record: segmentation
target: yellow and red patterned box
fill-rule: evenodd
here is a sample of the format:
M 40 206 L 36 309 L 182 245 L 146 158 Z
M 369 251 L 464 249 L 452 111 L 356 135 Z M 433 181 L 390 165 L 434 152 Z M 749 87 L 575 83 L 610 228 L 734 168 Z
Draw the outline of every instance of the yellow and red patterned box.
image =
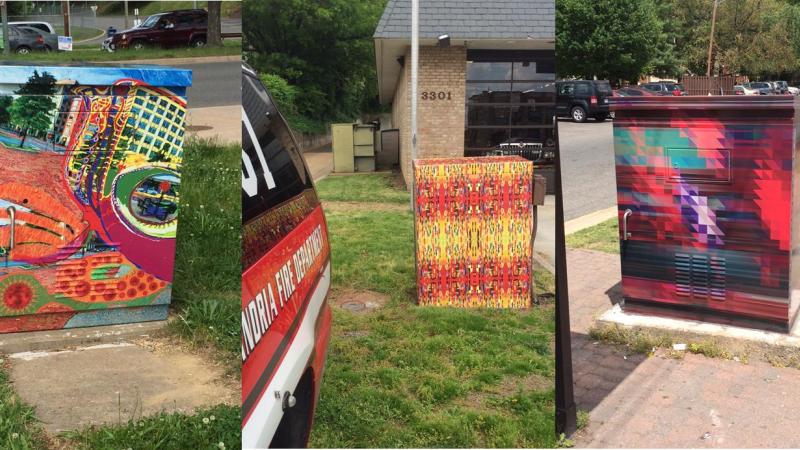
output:
M 457 307 L 526 308 L 531 305 L 533 276 L 533 163 L 516 155 L 495 157 L 469 158 L 427 159 L 414 161 L 415 199 L 416 264 L 419 304 Z

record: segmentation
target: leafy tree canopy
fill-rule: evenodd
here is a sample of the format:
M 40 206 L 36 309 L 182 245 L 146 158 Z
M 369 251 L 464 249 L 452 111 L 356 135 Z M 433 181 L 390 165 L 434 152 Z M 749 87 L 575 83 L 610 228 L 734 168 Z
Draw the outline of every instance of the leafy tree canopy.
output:
M 378 109 L 377 88 L 372 37 L 386 0 L 324 0 L 260 0 L 243 3 L 244 46 L 248 62 L 261 72 L 278 76 L 296 89 L 291 92 L 299 115 L 321 121 L 350 120 L 358 116 L 360 112 Z M 275 77 L 272 82 L 281 83 Z
M 652 0 L 560 0 L 555 3 L 557 7 L 556 28 L 557 32 L 556 47 L 557 69 L 561 77 L 573 76 L 587 78 L 596 77 L 600 79 L 636 81 L 642 73 L 651 68 L 656 59 L 657 49 L 665 50 L 664 43 L 665 37 Z M 670 57 L 662 54 L 663 61 L 659 64 L 668 64 Z

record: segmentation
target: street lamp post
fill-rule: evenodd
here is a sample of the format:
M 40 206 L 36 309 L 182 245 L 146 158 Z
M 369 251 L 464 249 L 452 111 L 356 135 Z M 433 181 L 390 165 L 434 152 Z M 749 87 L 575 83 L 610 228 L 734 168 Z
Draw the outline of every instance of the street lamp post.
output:
M 413 169 L 413 162 L 417 157 L 417 135 L 418 81 L 419 38 L 419 0 L 411 0 L 411 19 L 411 124 L 410 128 L 411 150 L 411 160 Z M 414 190 L 415 186 L 413 172 L 411 175 L 411 205 L 412 211 L 414 210 L 415 200 Z

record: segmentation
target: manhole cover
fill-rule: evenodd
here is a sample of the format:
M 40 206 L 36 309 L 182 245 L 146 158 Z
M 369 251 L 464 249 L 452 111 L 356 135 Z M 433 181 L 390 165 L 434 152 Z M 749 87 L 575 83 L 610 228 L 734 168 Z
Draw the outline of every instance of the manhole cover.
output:
M 358 314 L 362 314 L 371 312 L 384 306 L 388 301 L 388 296 L 372 291 L 368 291 L 347 289 L 334 292 L 331 299 L 331 304 L 337 306 L 342 309 Z
M 340 308 L 341 307 L 352 312 L 358 312 L 362 311 L 368 307 L 364 303 L 357 301 L 347 301 L 340 304 Z

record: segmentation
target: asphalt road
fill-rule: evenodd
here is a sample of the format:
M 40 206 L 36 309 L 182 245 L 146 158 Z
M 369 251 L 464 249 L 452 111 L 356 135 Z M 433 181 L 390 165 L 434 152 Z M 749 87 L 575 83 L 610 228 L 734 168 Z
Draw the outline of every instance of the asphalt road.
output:
M 218 106 L 237 105 L 241 103 L 241 62 L 200 63 L 186 64 L 177 63 L 170 66 L 189 69 L 193 70 L 193 85 L 189 88 L 188 95 L 189 108 L 196 108 Z
M 558 124 L 562 167 L 562 184 L 564 199 L 564 209 L 565 220 L 573 219 L 592 212 L 608 208 L 616 205 L 616 188 L 613 146 L 612 121 L 599 123 L 591 119 L 583 124 L 561 119 Z

